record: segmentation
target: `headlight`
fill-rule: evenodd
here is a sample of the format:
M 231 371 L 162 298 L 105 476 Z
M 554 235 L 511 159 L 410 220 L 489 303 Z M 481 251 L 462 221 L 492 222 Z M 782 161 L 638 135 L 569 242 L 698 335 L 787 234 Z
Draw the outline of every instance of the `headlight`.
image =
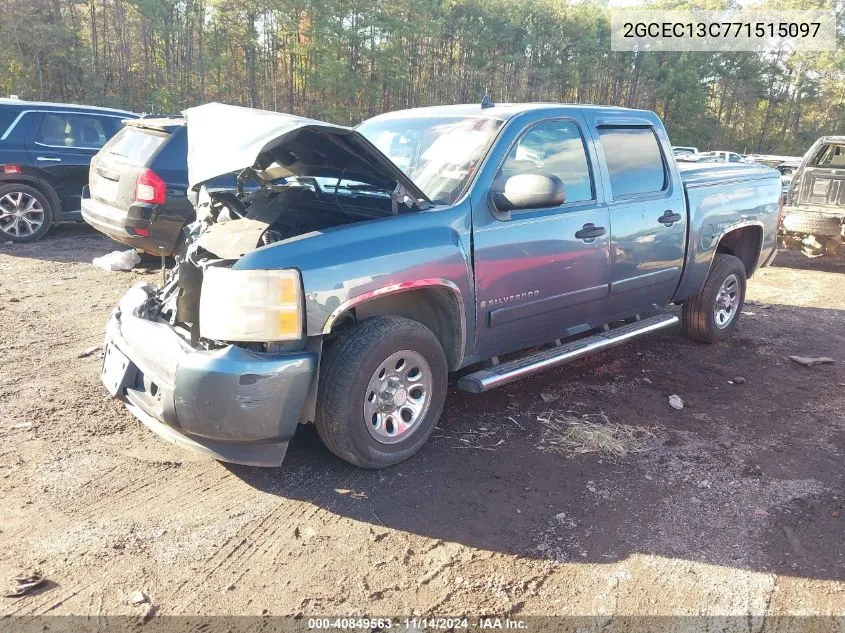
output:
M 200 304 L 200 331 L 202 337 L 215 340 L 246 342 L 267 342 L 299 339 L 302 335 L 302 308 L 300 276 L 297 270 L 239 270 L 211 267 L 205 270 L 202 286 Z

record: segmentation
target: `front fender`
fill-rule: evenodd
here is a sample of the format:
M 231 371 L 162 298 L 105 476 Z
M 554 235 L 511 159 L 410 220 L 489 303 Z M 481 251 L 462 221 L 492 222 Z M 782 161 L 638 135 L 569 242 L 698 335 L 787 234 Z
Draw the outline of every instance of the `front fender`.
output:
M 234 265 L 235 269 L 266 269 L 297 268 L 301 274 L 304 292 L 307 336 L 319 336 L 329 331 L 333 323 L 344 311 L 369 298 L 424 286 L 437 285 L 448 288 L 456 294 L 464 312 L 475 306 L 470 253 L 470 221 L 469 202 L 449 208 L 441 208 L 362 222 L 304 235 L 269 245 L 247 254 Z M 465 328 L 474 328 L 474 309 L 472 316 L 464 314 Z M 474 341 L 474 331 L 463 331 L 462 338 L 467 342 Z

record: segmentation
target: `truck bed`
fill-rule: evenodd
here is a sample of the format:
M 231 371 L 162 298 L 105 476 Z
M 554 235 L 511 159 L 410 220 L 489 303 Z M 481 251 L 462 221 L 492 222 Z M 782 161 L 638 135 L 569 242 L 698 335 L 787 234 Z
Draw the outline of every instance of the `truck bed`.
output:
M 692 163 L 678 162 L 681 179 L 687 188 L 732 182 L 738 180 L 746 180 L 758 178 L 781 178 L 777 171 L 765 166 L 756 164 L 716 163 Z
M 781 188 L 780 174 L 776 170 L 760 165 L 717 163 L 696 164 L 692 163 L 677 163 L 685 192 L 689 217 L 689 237 L 683 276 L 674 298 L 677 302 L 698 292 L 706 279 L 718 242 L 726 231 L 744 227 L 753 227 L 760 232 L 760 249 L 755 268 L 769 259 L 776 247 L 778 204 Z

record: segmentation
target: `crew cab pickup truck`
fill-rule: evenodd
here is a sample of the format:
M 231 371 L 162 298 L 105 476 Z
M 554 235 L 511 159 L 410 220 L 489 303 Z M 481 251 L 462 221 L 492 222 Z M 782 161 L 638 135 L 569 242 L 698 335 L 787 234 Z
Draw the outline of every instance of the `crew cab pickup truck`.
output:
M 186 250 L 161 288 L 137 285 L 122 298 L 109 320 L 101 380 L 144 424 L 165 438 L 225 461 L 267 466 L 280 464 L 298 424 L 313 422 L 329 451 L 365 469 L 389 466 L 410 457 L 426 442 L 442 412 L 450 375 L 459 388 L 477 394 L 680 322 L 694 340 L 710 343 L 726 340 L 741 316 L 747 278 L 774 259 L 781 187 L 779 173 L 763 166 L 724 164 L 677 166 L 662 121 L 652 112 L 609 107 L 538 104 L 485 104 L 422 108 L 377 116 L 352 129 L 288 115 L 213 104 L 187 110 L 189 187 L 199 187 L 196 222 L 186 228 Z M 237 169 L 248 193 L 214 192 L 201 183 Z

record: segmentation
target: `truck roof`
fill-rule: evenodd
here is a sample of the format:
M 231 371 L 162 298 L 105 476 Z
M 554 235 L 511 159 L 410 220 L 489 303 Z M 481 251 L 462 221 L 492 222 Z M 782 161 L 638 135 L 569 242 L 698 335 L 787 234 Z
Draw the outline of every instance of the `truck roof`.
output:
M 646 110 L 637 110 L 616 106 L 593 105 L 566 103 L 549 103 L 496 103 L 484 108 L 480 103 L 433 106 L 428 106 L 395 111 L 379 115 L 373 118 L 410 117 L 480 116 L 503 120 L 507 120 L 526 111 L 556 110 L 567 108 L 597 112 L 605 111 L 609 113 L 628 112 L 653 114 Z

